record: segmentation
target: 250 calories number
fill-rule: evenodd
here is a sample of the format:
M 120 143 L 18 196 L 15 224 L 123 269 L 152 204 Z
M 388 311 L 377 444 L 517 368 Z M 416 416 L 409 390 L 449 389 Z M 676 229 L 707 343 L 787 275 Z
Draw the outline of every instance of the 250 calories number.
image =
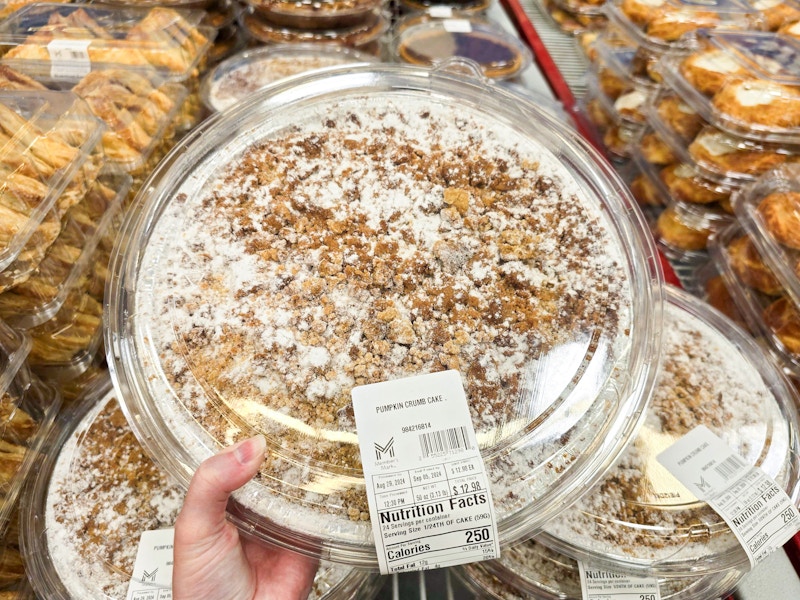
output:
M 782 512 L 781 515 L 784 524 L 785 524 L 791 521 L 795 518 L 795 513 L 792 509 L 791 507 Z
M 656 595 L 654 594 L 639 594 L 638 598 L 640 599 L 638 600 L 656 600 Z
M 466 543 L 470 544 L 490 541 L 491 537 L 489 528 L 479 528 L 481 529 L 467 530 L 466 533 Z

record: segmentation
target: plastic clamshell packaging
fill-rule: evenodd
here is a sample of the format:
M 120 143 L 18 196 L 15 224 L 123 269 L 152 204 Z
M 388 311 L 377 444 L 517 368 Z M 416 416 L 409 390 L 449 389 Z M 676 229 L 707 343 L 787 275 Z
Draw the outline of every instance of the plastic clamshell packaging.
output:
M 21 72 L 40 80 L 76 82 L 91 71 L 118 68 L 134 70 L 156 70 L 164 81 L 184 81 L 190 78 L 203 60 L 214 38 L 215 30 L 202 24 L 204 12 L 160 7 L 143 7 L 37 3 L 22 8 L 0 24 L 0 47 L 6 50 L 2 62 Z
M 346 28 L 356 26 L 362 22 L 376 10 L 381 9 L 381 0 L 246 0 L 248 4 L 268 22 L 278 27 L 285 27 L 299 29 L 329 29 Z
M 479 64 L 484 76 L 497 80 L 509 79 L 518 75 L 531 64 L 531 52 L 518 39 L 487 20 L 474 17 L 433 20 L 406 27 L 400 29 L 393 42 L 393 54 L 397 60 L 416 66 L 434 66 L 450 58 L 461 58 L 471 60 Z
M 357 65 L 348 70 L 299 77 L 211 119 L 187 137 L 150 180 L 141 211 L 126 222 L 121 236 L 131 242 L 112 258 L 106 348 L 128 415 L 156 461 L 186 484 L 200 461 L 235 440 L 261 431 L 268 439 L 268 457 L 258 478 L 236 494 L 235 520 L 255 536 L 333 561 L 375 568 L 376 560 L 350 400 L 352 386 L 453 368 L 462 374 L 493 492 L 502 546 L 529 536 L 611 462 L 632 432 L 652 386 L 652 365 L 659 348 L 660 278 L 655 251 L 621 182 L 589 145 L 529 102 L 477 77 L 403 65 Z M 247 163 L 264 161 L 258 220 L 243 206 L 228 217 L 225 197 L 248 187 Z M 530 330 L 499 315 L 524 314 L 553 326 Z M 221 319 L 235 326 L 217 340 L 206 325 Z M 578 285 L 588 313 L 571 304 L 566 289 Z M 555 223 L 538 222 L 537 213 L 564 223 L 566 238 L 554 240 Z M 215 279 L 214 291 L 198 306 L 194 281 L 204 287 Z M 271 251 L 267 239 L 281 230 L 289 239 Z M 489 239 L 478 242 L 474 219 L 483 219 Z M 504 228 L 497 201 L 517 215 Z M 255 301 L 261 305 L 242 329 L 245 306 Z M 233 238 L 205 220 L 232 222 Z M 194 205 L 210 190 L 223 204 Z M 202 255 L 190 278 L 177 274 Z M 563 324 L 550 319 L 547 306 L 561 312 Z M 487 246 L 504 255 L 503 260 L 477 250 Z M 512 308 L 502 298 L 531 298 Z M 513 281 L 519 288 L 512 294 L 499 291 Z M 182 283 L 163 285 L 176 274 Z M 318 268 L 300 267 L 309 258 Z
M 603 15 L 603 6 L 604 2 L 599 0 L 553 0 L 553 4 L 564 11 L 578 15 L 583 15 L 593 17 Z
M 172 527 L 183 501 L 184 491 L 156 466 L 146 454 L 127 424 L 107 376 L 91 385 L 79 402 L 60 416 L 48 439 L 50 451 L 42 461 L 41 467 L 27 489 L 21 516 L 23 530 L 22 549 L 36 590 L 41 597 L 69 599 L 93 598 L 118 600 L 125 597 L 134 564 L 140 535 L 145 531 Z M 367 600 L 376 594 L 380 579 L 370 572 L 323 563 L 318 570 L 309 598 L 316 600 Z
M 536 0 L 536 4 L 542 14 L 551 21 L 552 25 L 566 34 L 576 36 L 589 32 L 604 31 L 608 25 L 608 20 L 605 14 L 595 15 L 582 14 L 567 10 L 558 5 L 552 0 Z
M 767 174 L 735 195 L 733 201 L 734 209 L 741 223 L 780 282 L 786 294 L 791 297 L 795 305 L 800 306 L 800 165 L 788 165 Z
M 535 540 L 529 540 L 510 549 L 499 559 L 460 566 L 453 569 L 453 574 L 473 593 L 487 600 L 519 600 L 527 598 L 535 598 L 539 600 L 582 600 L 581 584 L 577 561 L 548 548 Z M 660 600 L 706 600 L 710 598 L 726 598 L 746 574 L 743 570 L 731 569 L 721 573 L 692 577 L 669 577 L 659 578 Z
M 0 181 L 0 208 L 3 214 L 3 227 L 0 233 L 0 269 L 16 269 L 12 265 L 16 260 L 21 270 L 30 268 L 27 251 L 40 256 L 40 245 L 52 243 L 57 235 L 59 227 L 57 216 L 50 214 L 60 197 L 91 152 L 100 138 L 102 125 L 91 113 L 85 103 L 70 94 L 58 92 L 18 92 L 0 91 L 0 127 L 6 140 L 0 152 L 0 167 L 2 174 Z
M 745 282 L 737 270 L 732 257 L 731 248 L 734 243 L 747 234 L 739 223 L 735 223 L 715 234 L 711 241 L 709 249 L 715 264 L 725 279 L 729 291 L 741 314 L 753 334 L 758 336 L 774 356 L 778 357 L 780 363 L 792 377 L 800 377 L 800 334 L 800 310 L 790 297 L 782 294 L 766 294 Z M 758 270 L 769 269 L 764 257 L 758 254 L 758 248 L 754 246 Z
M 32 341 L 28 335 L 7 325 L 4 321 L 0 320 L 0 392 L 4 392 L 9 386 L 24 363 L 31 349 Z
M 686 57 L 673 56 L 661 60 L 662 72 L 666 82 L 709 123 L 732 135 L 758 141 L 800 145 L 800 38 L 773 32 L 715 30 L 697 33 L 695 44 L 700 49 Z M 719 84 L 702 83 L 709 73 Z
M 724 521 L 704 502 L 698 500 L 657 462 L 656 456 L 694 428 L 704 424 L 749 464 L 762 468 L 796 503 L 800 492 L 798 485 L 799 452 L 797 430 L 796 394 L 786 378 L 750 336 L 704 302 L 676 288 L 669 288 L 664 320 L 665 334 L 661 368 L 652 400 L 643 425 L 631 446 L 598 486 L 544 527 L 544 533 L 536 537 L 542 544 L 598 568 L 649 576 L 688 576 L 750 569 L 746 553 Z
M 365 52 L 378 56 L 381 50 L 380 39 L 389 29 L 389 21 L 380 10 L 374 10 L 365 14 L 358 22 L 347 27 L 313 29 L 286 27 L 269 21 L 250 6 L 241 12 L 239 19 L 240 26 L 252 38 L 266 44 L 292 44 L 296 43 L 335 44 L 356 48 Z
M 743 0 L 715 0 L 699 3 L 688 0 L 614 0 L 604 5 L 605 13 L 611 23 L 619 28 L 640 46 L 660 55 L 672 52 L 684 52 L 692 49 L 692 39 L 685 34 L 701 29 L 762 29 L 763 19 L 759 12 Z
M 476 15 L 485 14 L 492 5 L 493 0 L 446 0 L 442 1 L 436 0 L 399 0 L 399 4 L 405 14 L 410 13 L 425 13 L 433 17 L 447 17 L 459 14 L 464 15 Z
M 0 294 L 0 316 L 11 326 L 25 329 L 37 326 L 51 318 L 57 313 L 72 290 L 88 277 L 93 266 L 89 262 L 98 244 L 103 236 L 115 234 L 120 221 L 118 217 L 122 206 L 122 199 L 130 189 L 131 177 L 110 166 L 102 172 L 81 201 L 67 212 L 64 218 L 61 232 L 41 262 L 26 281 Z
M 287 44 L 246 50 L 227 59 L 215 67 L 204 77 L 200 91 L 203 102 L 210 111 L 217 112 L 228 108 L 233 104 L 285 78 L 321 68 L 338 67 L 359 63 L 376 62 L 376 57 L 345 46 L 332 45 L 321 47 L 317 44 Z
M 5 529 L 14 516 L 14 512 L 19 509 L 17 501 L 23 486 L 36 465 L 61 403 L 61 399 L 57 391 L 49 385 L 44 383 L 28 371 L 27 367 L 22 367 L 16 374 L 7 388 L 0 393 L 0 446 L 3 458 L 0 474 L 0 495 L 2 499 L 0 506 L 0 529 Z
M 617 89 L 617 93 L 613 96 L 609 96 L 606 92 L 609 88 L 603 89 L 603 85 L 608 83 L 608 78 L 603 83 L 599 78 L 604 75 L 590 70 L 587 75 L 586 82 L 588 97 L 596 99 L 609 118 L 620 127 L 625 127 L 639 131 L 646 119 L 640 109 L 647 103 L 648 92 L 643 90 L 625 86 Z

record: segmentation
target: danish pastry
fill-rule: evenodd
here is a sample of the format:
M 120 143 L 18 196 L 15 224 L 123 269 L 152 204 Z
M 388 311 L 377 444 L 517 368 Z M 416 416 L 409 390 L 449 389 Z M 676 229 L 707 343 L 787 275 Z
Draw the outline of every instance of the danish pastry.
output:
M 771 269 L 764 263 L 760 254 L 749 236 L 744 235 L 733 240 L 728 244 L 727 253 L 730 266 L 742 283 L 767 295 L 776 296 L 782 293 L 783 287 L 775 276 Z
M 658 101 L 656 108 L 657 113 L 663 123 L 684 140 L 688 140 L 693 139 L 702 128 L 704 124 L 703 119 L 690 107 L 686 104 L 676 95 L 667 95 Z
M 653 19 L 661 15 L 663 11 L 663 6 L 667 0 L 622 0 L 620 7 L 621 11 L 631 22 L 640 27 L 647 25 Z
M 613 124 L 603 133 L 603 141 L 610 152 L 618 156 L 625 157 L 629 156 L 630 146 L 634 140 L 636 135 L 636 131 L 624 126 Z
M 637 202 L 642 206 L 663 206 L 664 202 L 658 189 L 653 183 L 650 178 L 643 174 L 639 174 L 630 183 L 630 190 Z
M 778 149 L 749 143 L 739 138 L 735 138 L 712 128 L 706 128 L 699 133 L 688 147 L 689 153 L 696 162 L 704 168 L 723 174 L 744 175 L 760 175 L 768 170 L 783 164 L 796 161 L 798 157 L 782 152 Z
M 705 285 L 705 299 L 707 303 L 726 316 L 745 330 L 749 330 L 749 327 L 743 318 L 722 276 L 718 275 L 708 280 Z
M 648 163 L 656 165 L 668 165 L 677 161 L 677 158 L 671 148 L 653 131 L 649 131 L 642 136 L 639 143 L 639 149 L 642 156 Z
M 686 164 L 673 164 L 665 167 L 660 171 L 659 176 L 675 199 L 696 204 L 711 204 L 717 202 L 724 202 L 730 198 L 730 189 L 700 177 L 693 168 Z
M 779 28 L 778 33 L 788 35 L 793 37 L 800 38 L 800 20 L 796 21 L 798 22 L 788 23 Z
M 770 304 L 765 308 L 762 315 L 765 324 L 780 342 L 788 353 L 800 357 L 800 312 L 797 308 L 788 298 L 784 296 Z
M 614 102 L 614 108 L 621 118 L 637 123 L 642 123 L 646 120 L 642 110 L 649 97 L 646 92 L 636 89 L 621 94 Z
M 788 247 L 800 250 L 800 193 L 791 191 L 787 192 L 773 192 L 762 199 L 759 204 L 757 210 L 766 228 L 775 241 Z
M 720 15 L 713 11 L 679 10 L 664 11 L 650 20 L 645 29 L 647 35 L 663 42 L 674 42 L 687 33 L 704 28 L 712 28 L 718 25 L 720 21 Z
M 712 105 L 721 113 L 732 119 L 745 123 L 778 128 L 793 128 L 800 127 L 800 93 L 795 87 L 778 84 L 774 82 L 758 79 L 747 79 L 743 80 L 728 80 L 712 99 Z
M 732 79 L 744 79 L 749 78 L 747 70 L 728 53 L 720 49 L 709 48 L 692 54 L 682 61 L 679 68 L 681 74 L 687 82 L 704 95 L 712 96 L 718 92 L 726 82 Z
M 786 24 L 793 23 L 800 20 L 800 11 L 795 5 L 787 3 L 785 0 L 754 0 L 751 5 L 760 12 L 763 19 L 763 25 L 766 30 L 773 31 L 777 30 Z
M 685 251 L 700 251 L 706 249 L 708 240 L 712 232 L 710 228 L 693 226 L 682 220 L 673 206 L 668 206 L 658 217 L 654 231 L 654 236 L 667 245 Z

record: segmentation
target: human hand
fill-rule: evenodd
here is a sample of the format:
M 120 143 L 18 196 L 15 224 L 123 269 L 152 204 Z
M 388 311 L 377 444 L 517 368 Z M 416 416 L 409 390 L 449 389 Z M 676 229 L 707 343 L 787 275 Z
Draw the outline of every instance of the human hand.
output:
M 262 435 L 238 443 L 203 461 L 192 478 L 183 506 L 175 524 L 173 578 L 173 600 L 299 600 L 308 597 L 318 565 L 318 561 L 284 549 L 244 537 L 235 526 L 226 519 L 226 507 L 230 494 L 254 477 L 265 456 L 266 441 Z

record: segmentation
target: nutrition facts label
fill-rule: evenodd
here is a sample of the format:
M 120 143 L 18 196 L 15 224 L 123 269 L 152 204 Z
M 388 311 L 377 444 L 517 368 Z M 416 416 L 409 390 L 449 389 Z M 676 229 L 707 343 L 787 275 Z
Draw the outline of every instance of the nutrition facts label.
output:
M 353 390 L 353 400 L 373 529 L 381 572 L 387 573 L 438 568 L 498 557 L 499 547 L 493 505 L 484 466 L 478 448 L 459 374 L 455 370 L 359 387 Z

